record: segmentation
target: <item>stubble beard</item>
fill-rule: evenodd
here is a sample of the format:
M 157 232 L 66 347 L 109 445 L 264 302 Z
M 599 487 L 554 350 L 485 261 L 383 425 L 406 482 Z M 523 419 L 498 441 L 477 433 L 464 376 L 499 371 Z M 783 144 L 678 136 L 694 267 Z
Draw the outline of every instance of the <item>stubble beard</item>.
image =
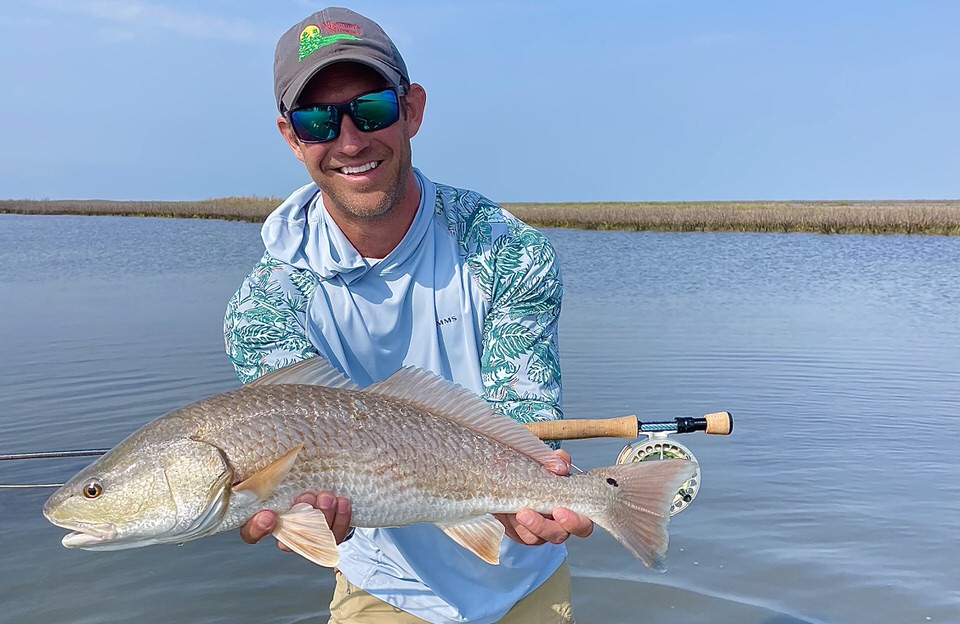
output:
M 408 180 L 408 174 L 412 167 L 411 155 L 408 148 L 400 156 L 400 166 L 397 171 L 395 179 L 391 181 L 381 197 L 374 204 L 370 206 L 370 194 L 365 193 L 359 194 L 342 192 L 337 188 L 322 189 L 324 193 L 338 210 L 359 219 L 380 220 L 390 215 L 398 206 L 406 191 Z

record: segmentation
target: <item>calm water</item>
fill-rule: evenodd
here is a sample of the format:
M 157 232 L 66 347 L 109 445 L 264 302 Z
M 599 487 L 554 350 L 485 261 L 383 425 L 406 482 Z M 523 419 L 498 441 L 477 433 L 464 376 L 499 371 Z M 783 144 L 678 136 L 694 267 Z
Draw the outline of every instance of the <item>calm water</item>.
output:
M 681 436 L 701 462 L 703 486 L 696 501 L 672 522 L 668 573 L 661 575 L 645 570 L 604 532 L 570 545 L 575 604 L 580 622 L 691 622 L 778 624 L 960 622 L 960 239 L 940 237 L 621 233 L 547 230 L 562 258 L 567 290 L 560 332 L 568 417 L 608 417 L 634 412 L 653 419 L 730 409 L 737 421 L 731 437 Z M 92 217 L 37 217 L 0 215 L 0 452 L 111 446 L 139 425 L 186 402 L 238 385 L 222 350 L 221 326 L 224 303 L 260 253 L 257 225 L 209 221 Z M 66 550 L 58 543 L 64 532 L 46 523 L 39 510 L 49 491 L 0 490 L 0 622 L 10 623 L 276 622 L 325 621 L 331 574 L 269 545 L 247 546 L 232 532 L 183 545 L 103 553 Z M 0 483 L 63 481 L 86 462 L 72 459 L 0 462 Z M 624 443 L 612 439 L 568 442 L 576 463 L 584 468 L 613 462 Z

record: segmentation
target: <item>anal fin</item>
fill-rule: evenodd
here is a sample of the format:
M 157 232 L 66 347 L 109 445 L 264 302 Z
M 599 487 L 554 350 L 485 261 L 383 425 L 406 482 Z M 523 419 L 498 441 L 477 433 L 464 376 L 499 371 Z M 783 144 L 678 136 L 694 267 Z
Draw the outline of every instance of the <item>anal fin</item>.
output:
M 285 512 L 278 514 L 276 526 L 272 533 L 275 538 L 295 552 L 316 564 L 326 567 L 334 567 L 339 559 L 335 537 L 326 523 L 323 513 L 306 503 L 298 503 Z
M 493 516 L 488 514 L 457 523 L 437 523 L 438 527 L 442 530 L 452 539 L 460 545 L 469 550 L 489 564 L 499 565 L 499 547 L 504 534 L 504 526 Z

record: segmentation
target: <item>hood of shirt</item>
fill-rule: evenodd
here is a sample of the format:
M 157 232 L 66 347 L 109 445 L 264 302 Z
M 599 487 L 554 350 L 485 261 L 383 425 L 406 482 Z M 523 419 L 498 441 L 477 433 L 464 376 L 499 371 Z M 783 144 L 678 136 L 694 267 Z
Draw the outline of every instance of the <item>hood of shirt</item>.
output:
M 267 217 L 261 229 L 261 236 L 267 252 L 274 258 L 298 268 L 312 271 L 322 279 L 330 280 L 338 277 L 349 283 L 361 278 L 370 270 L 376 270 L 383 274 L 399 270 L 404 261 L 411 256 L 428 230 L 433 217 L 433 206 L 436 193 L 435 184 L 414 168 L 420 193 L 420 203 L 417 213 L 406 234 L 394 250 L 382 259 L 369 260 L 360 255 L 343 233 L 324 207 L 319 187 L 312 182 L 296 190 Z

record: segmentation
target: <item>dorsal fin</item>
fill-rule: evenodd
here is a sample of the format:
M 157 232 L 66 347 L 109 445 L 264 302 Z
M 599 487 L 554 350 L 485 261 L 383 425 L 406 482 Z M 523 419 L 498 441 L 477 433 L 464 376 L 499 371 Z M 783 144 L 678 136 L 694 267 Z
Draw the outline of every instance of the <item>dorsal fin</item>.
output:
M 292 365 L 280 368 L 264 375 L 247 384 L 247 386 L 278 384 L 316 385 L 334 388 L 353 389 L 360 388 L 331 364 L 325 357 L 319 355 Z
M 521 424 L 509 417 L 497 414 L 487 401 L 461 386 L 435 374 L 415 367 L 403 367 L 386 379 L 368 386 L 364 391 L 393 398 L 424 409 L 435 415 L 493 439 L 525 455 L 551 469 L 558 469 L 564 462 L 542 441 Z

